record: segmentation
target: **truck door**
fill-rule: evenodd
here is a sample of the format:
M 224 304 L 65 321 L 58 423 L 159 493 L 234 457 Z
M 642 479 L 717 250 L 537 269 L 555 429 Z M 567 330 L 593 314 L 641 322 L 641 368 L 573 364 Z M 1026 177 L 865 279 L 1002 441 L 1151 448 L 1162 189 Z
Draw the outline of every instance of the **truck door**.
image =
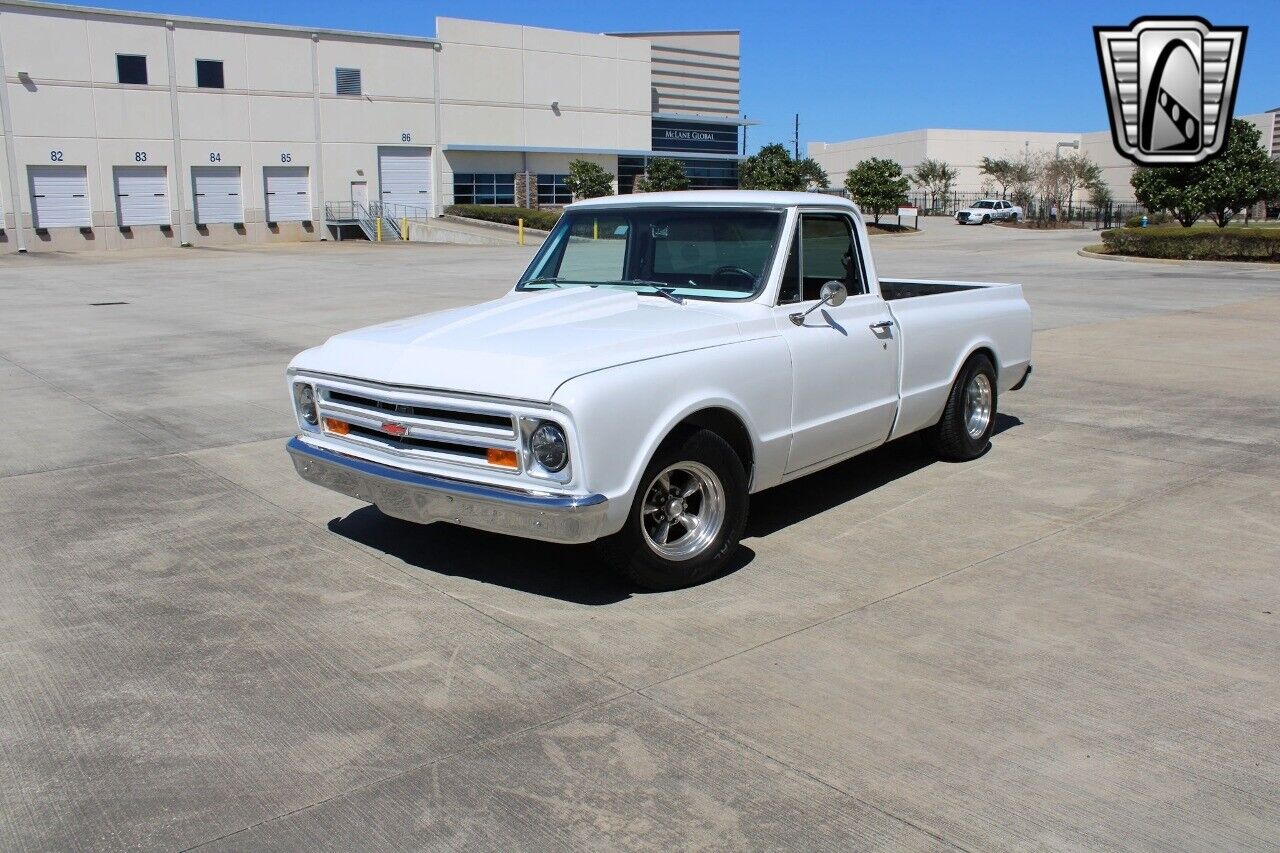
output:
M 898 406 L 899 337 L 888 306 L 878 293 L 870 293 L 854 224 L 848 215 L 833 213 L 802 213 L 796 229 L 776 308 L 776 322 L 791 351 L 794 387 L 792 419 L 793 435 L 787 473 L 798 471 L 838 456 L 850 454 L 884 442 L 889 435 Z M 833 280 L 842 282 L 850 293 L 843 305 L 817 309 L 799 326 L 789 316 L 815 305 L 823 283 Z

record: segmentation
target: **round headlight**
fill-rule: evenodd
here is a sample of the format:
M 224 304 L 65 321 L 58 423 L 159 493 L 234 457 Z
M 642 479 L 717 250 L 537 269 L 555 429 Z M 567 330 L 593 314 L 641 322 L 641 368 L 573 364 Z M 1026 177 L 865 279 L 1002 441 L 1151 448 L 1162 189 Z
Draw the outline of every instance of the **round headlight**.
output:
M 553 473 L 562 470 L 568 462 L 568 454 L 567 441 L 563 432 L 557 425 L 545 421 L 535 429 L 530 437 L 530 449 L 537 463 L 546 470 Z
M 299 415 L 306 423 L 314 426 L 318 424 L 319 420 L 313 389 L 311 385 L 303 383 L 296 383 L 294 387 L 295 402 Z

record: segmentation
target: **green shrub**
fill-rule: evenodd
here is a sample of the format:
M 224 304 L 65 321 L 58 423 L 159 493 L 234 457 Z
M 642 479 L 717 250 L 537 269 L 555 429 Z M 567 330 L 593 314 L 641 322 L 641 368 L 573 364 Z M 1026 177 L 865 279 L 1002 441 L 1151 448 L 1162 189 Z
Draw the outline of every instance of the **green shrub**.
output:
M 1147 214 L 1149 226 L 1156 226 L 1172 224 L 1177 221 L 1173 216 L 1164 211 L 1160 211 L 1153 214 Z M 1131 228 L 1136 228 L 1141 227 L 1141 219 L 1144 214 L 1138 214 L 1126 220 L 1125 225 Z
M 1150 227 L 1146 228 L 1121 228 L 1102 232 L 1102 239 L 1107 251 L 1112 254 L 1154 258 L 1200 260 L 1280 261 L 1280 229 L 1245 228 L 1229 229 L 1187 229 L 1180 227 Z
M 519 207 L 463 204 L 447 206 L 445 210 L 445 214 L 516 226 L 519 219 L 523 219 L 526 228 L 541 230 L 550 230 L 560 218 L 560 210 L 538 210 Z

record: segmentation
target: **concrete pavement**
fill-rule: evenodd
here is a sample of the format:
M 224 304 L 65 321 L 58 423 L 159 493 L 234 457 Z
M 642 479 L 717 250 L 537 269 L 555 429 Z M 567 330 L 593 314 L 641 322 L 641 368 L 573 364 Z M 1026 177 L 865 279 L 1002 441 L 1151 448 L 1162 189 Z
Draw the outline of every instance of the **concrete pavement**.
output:
M 1036 315 L 1035 375 L 1026 390 L 1005 396 L 993 451 L 972 464 L 938 464 L 910 439 L 757 497 L 736 572 L 690 591 L 638 595 L 602 573 L 592 548 L 562 548 L 447 527 L 416 528 L 298 480 L 280 448 L 292 425 L 281 372 L 292 354 L 346 328 L 496 296 L 508 287 L 532 249 L 360 245 L 0 259 L 0 779 L 0 849 L 598 848 L 843 849 L 1268 849 L 1280 831 L 1280 334 L 1280 274 L 1101 262 L 1074 255 L 1092 236 L 927 222 L 925 234 L 873 240 L 881 275 L 1024 281 Z

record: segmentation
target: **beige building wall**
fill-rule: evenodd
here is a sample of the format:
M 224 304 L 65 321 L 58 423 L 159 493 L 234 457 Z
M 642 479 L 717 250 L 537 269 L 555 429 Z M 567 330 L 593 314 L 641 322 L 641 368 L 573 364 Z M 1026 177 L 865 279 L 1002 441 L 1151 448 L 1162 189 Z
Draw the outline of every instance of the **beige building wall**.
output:
M 926 129 L 831 143 L 815 142 L 809 144 L 807 153 L 827 171 L 833 185 L 840 186 L 849 170 L 862 160 L 877 157 L 895 160 L 908 173 L 925 158 L 946 161 L 960 172 L 954 189 L 961 193 L 980 192 L 984 181 L 979 165 L 983 157 L 1015 158 L 1025 150 L 1052 156 L 1058 151 L 1058 142 L 1078 142 L 1079 149 L 1061 148 L 1062 154 L 1083 153 L 1100 166 L 1109 189 L 1117 202 L 1134 203 L 1135 199 L 1130 180 L 1135 165 L 1115 149 L 1110 131 L 1046 133 L 1040 132 Z M 1266 113 L 1239 117 L 1256 124 L 1262 132 L 1262 146 L 1280 160 L 1280 138 L 1277 134 L 1278 110 Z
M 1013 159 L 1025 152 L 1054 154 L 1058 142 L 1079 143 L 1079 133 L 1060 133 L 926 129 L 833 143 L 815 142 L 808 145 L 808 154 L 826 170 L 833 185 L 842 185 L 847 172 L 863 160 L 873 157 L 891 159 L 899 163 L 905 172 L 910 172 L 926 158 L 947 162 L 959 172 L 954 191 L 964 193 L 980 192 L 985 178 L 979 170 L 983 156 Z
M 625 38 L 647 41 L 650 46 L 651 74 L 651 111 L 657 114 L 737 118 L 740 110 L 740 35 L 738 31 L 692 31 L 688 32 L 645 32 L 616 34 Z
M 609 36 L 439 17 L 436 28 L 441 45 L 442 120 L 449 144 L 500 147 L 580 149 L 647 149 L 649 141 L 649 57 L 646 43 Z
M 434 99 L 436 47 L 432 39 L 347 33 L 105 11 L 22 2 L 0 2 L 0 52 L 9 117 L 4 139 L 12 141 L 14 169 L 0 168 L 0 203 L 5 225 L 0 251 L 17 250 L 19 220 L 27 250 L 70 250 L 138 246 L 318 239 L 325 235 L 323 201 L 349 201 L 351 180 L 365 180 L 377 198 L 379 147 L 411 145 L 439 149 Z M 30 170 L 43 165 L 83 166 L 87 173 L 92 229 L 52 228 L 34 232 Z M 116 168 L 143 166 L 165 168 L 171 226 L 119 227 Z M 241 224 L 194 225 L 192 167 L 236 167 L 240 171 Z M 265 169 L 283 166 L 306 169 L 311 214 L 309 222 L 267 223 Z M 118 83 L 117 53 L 146 56 L 147 84 L 131 85 Z M 222 61 L 224 89 L 197 87 L 196 60 Z M 359 97 L 336 94 L 335 67 L 359 68 L 363 91 Z

